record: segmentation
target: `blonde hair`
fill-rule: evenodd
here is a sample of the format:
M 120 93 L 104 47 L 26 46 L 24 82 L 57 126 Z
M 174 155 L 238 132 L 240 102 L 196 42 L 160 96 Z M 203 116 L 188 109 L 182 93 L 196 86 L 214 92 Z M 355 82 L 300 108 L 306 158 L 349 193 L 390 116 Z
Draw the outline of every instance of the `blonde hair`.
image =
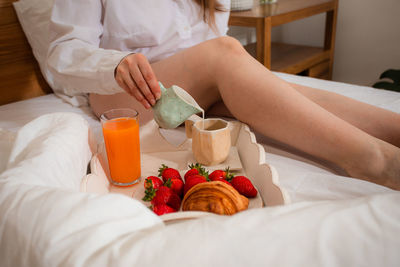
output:
M 202 9 L 204 22 L 205 21 L 213 30 L 218 30 L 216 29 L 215 20 L 215 12 L 223 12 L 227 11 L 222 4 L 220 4 L 218 0 L 193 0 L 198 4 L 199 4 Z

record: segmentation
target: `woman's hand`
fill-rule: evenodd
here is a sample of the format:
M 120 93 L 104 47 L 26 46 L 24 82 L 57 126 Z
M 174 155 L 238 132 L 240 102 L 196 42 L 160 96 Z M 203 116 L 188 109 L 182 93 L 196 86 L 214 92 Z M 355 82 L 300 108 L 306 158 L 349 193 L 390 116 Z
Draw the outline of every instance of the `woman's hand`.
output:
M 124 89 L 126 92 L 134 97 L 147 109 L 154 105 L 161 96 L 161 91 L 157 80 L 155 76 L 151 66 L 146 57 L 142 54 L 131 54 L 122 59 L 118 66 L 116 68 L 115 74 L 115 78 L 120 87 Z

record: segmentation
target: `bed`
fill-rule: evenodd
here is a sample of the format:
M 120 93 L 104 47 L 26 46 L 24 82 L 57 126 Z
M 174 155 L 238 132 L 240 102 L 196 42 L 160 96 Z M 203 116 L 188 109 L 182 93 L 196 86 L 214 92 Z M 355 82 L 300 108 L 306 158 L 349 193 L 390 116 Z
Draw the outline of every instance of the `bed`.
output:
M 119 194 L 80 193 L 79 183 L 87 172 L 87 166 L 95 149 L 91 140 L 101 138 L 101 125 L 88 106 L 74 105 L 52 93 L 41 72 L 42 53 L 36 27 L 42 27 L 53 1 L 35 0 L 20 0 L 13 7 L 11 0 L 0 0 L 1 49 L 0 60 L 0 168 L 0 266 L 265 266 L 400 266 L 400 193 L 378 185 L 342 176 L 324 164 L 273 143 L 267 138 L 256 133 L 257 140 L 265 149 L 266 161 L 278 171 L 280 185 L 290 197 L 289 204 L 249 210 L 230 217 L 212 216 L 170 224 L 166 224 L 139 202 Z M 279 73 L 275 73 L 285 80 L 340 93 L 400 113 L 400 94 L 371 88 Z

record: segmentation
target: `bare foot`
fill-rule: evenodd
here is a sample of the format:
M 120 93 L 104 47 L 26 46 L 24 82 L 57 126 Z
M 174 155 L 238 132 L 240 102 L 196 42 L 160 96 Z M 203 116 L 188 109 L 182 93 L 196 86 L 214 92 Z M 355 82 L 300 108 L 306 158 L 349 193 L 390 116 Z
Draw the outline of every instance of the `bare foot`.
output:
M 392 145 L 381 140 L 377 139 L 378 141 L 377 149 L 375 149 L 371 154 L 364 156 L 364 160 L 360 160 L 358 164 L 352 164 L 352 166 L 345 168 L 349 175 L 352 177 L 372 182 L 377 184 L 382 185 L 395 190 L 400 190 L 400 149 Z

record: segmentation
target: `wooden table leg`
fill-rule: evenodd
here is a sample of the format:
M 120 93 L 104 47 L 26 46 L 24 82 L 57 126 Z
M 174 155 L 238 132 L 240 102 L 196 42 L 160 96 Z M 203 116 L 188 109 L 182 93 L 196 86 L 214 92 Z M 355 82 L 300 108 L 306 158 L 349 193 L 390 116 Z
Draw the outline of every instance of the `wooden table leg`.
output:
M 256 30 L 257 45 L 256 50 L 256 57 L 259 62 L 269 69 L 271 68 L 271 19 L 272 18 L 268 17 L 266 18 L 262 18 L 257 21 Z
M 336 0 L 335 7 L 333 10 L 327 12 L 326 19 L 325 38 L 324 49 L 330 51 L 329 68 L 328 79 L 330 80 L 332 79 L 333 63 L 334 56 L 335 38 L 336 29 L 337 13 L 337 6 L 338 4 Z

